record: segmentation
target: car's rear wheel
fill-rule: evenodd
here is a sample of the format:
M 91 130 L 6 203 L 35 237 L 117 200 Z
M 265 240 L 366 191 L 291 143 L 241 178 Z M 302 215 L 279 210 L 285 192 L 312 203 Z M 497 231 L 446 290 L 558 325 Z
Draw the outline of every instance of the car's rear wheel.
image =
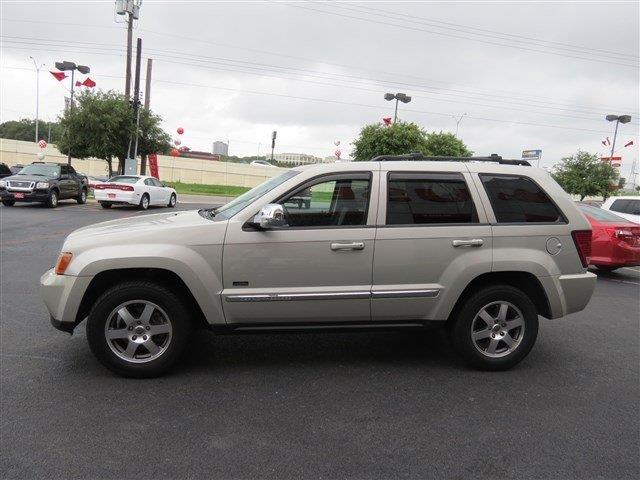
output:
M 102 208 L 108 209 L 112 207 L 112 204 L 108 202 L 99 202 Z
M 162 374 L 178 361 L 188 343 L 192 329 L 189 312 L 182 300 L 170 290 L 158 284 L 146 281 L 128 281 L 115 286 L 106 291 L 96 302 L 91 310 L 87 323 L 87 337 L 91 350 L 101 363 L 114 372 L 123 376 L 140 378 L 157 376 Z
M 87 200 L 87 190 L 83 188 L 82 188 L 77 198 L 76 199 L 78 204 L 85 204 Z
M 50 208 L 56 208 L 58 205 L 58 199 L 59 201 L 58 192 L 55 190 L 51 190 L 47 199 L 45 205 Z
M 139 208 L 142 210 L 147 210 L 149 206 L 150 200 L 149 196 L 146 192 L 142 197 L 139 204 Z
M 15 205 L 15 201 L 13 200 L 2 200 L 2 204 L 5 206 L 6 206 L 10 207 Z
M 618 266 L 610 266 L 598 265 L 596 266 L 599 271 L 608 272 L 612 272 L 620 268 L 622 268 Z
M 495 285 L 481 290 L 468 298 L 450 321 L 450 336 L 455 349 L 466 362 L 473 367 L 485 370 L 505 370 L 512 367 L 525 358 L 532 348 L 536 340 L 538 328 L 538 317 L 535 305 L 523 291 L 507 285 Z
M 177 200 L 176 194 L 171 194 L 170 201 L 169 199 L 168 207 L 172 208 L 176 206 Z

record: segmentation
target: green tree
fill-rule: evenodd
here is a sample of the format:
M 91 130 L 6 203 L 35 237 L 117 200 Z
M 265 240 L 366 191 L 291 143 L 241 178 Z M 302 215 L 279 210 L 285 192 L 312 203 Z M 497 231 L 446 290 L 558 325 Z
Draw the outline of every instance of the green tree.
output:
M 103 159 L 108 163 L 110 176 L 113 171 L 113 159 L 119 159 L 118 171 L 122 171 L 129 147 L 129 143 L 136 128 L 131 105 L 123 95 L 112 91 L 105 92 L 101 91 L 94 92 L 86 91 L 79 95 L 73 109 L 67 109 L 59 121 L 65 132 L 58 144 L 59 150 L 64 154 L 71 152 L 72 156 L 79 158 L 93 157 Z M 140 112 L 138 146 L 137 154 L 142 155 L 156 153 L 169 153 L 171 136 L 160 127 L 161 117 L 143 108 Z
M 555 170 L 553 176 L 566 192 L 572 194 L 579 195 L 581 201 L 587 196 L 602 196 L 606 199 L 611 193 L 613 189 L 617 184 L 618 171 L 608 163 L 601 162 L 597 155 L 588 153 L 583 151 L 579 151 L 570 157 L 563 158 L 561 163 Z
M 0 138 L 11 139 L 33 142 L 35 139 L 35 120 L 24 118 L 17 121 L 8 121 L 0 124 Z M 57 122 L 48 122 L 40 120 L 38 128 L 39 139 L 43 139 L 48 142 L 55 144 L 61 138 L 63 131 L 62 127 Z
M 397 155 L 418 152 L 431 156 L 469 156 L 473 153 L 469 151 L 464 143 L 451 133 L 436 132 L 428 133 L 414 123 L 398 122 L 387 127 L 380 124 L 373 124 L 363 127 L 358 138 L 353 143 L 355 148 L 351 156 L 357 161 L 365 161 L 379 155 Z

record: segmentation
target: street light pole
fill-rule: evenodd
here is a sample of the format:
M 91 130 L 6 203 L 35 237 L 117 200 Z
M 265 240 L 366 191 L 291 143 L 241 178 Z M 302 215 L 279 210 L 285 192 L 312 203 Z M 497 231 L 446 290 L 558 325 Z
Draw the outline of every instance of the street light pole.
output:
M 69 110 L 70 114 L 73 110 L 74 92 L 74 78 L 75 68 L 71 70 L 71 80 L 70 99 Z M 68 154 L 67 162 L 70 167 L 71 164 L 71 149 L 69 149 Z
M 616 123 L 612 145 L 610 157 L 610 163 L 614 154 L 617 135 L 618 128 L 620 123 L 626 124 L 631 121 L 631 115 L 616 115 L 610 114 L 605 117 L 607 121 L 615 121 Z
M 63 61 L 61 62 L 56 62 L 55 65 L 58 70 L 63 71 L 71 71 L 71 78 L 70 99 L 69 110 L 71 113 L 73 109 L 74 91 L 74 83 L 75 85 L 74 76 L 75 70 L 77 70 L 81 73 L 85 75 L 90 72 L 90 67 L 83 65 L 78 65 L 73 62 L 67 61 Z M 69 148 L 67 161 L 68 165 L 71 165 L 71 148 Z M 66 135 L 70 134 L 67 130 Z
M 404 93 L 398 93 L 394 94 L 390 93 L 386 93 L 384 96 L 384 100 L 390 101 L 395 99 L 394 124 L 397 122 L 398 105 L 398 101 L 405 103 L 409 103 L 412 98 Z
M 36 70 L 36 107 L 35 130 L 35 142 L 37 143 L 39 140 L 39 74 L 40 68 L 45 64 L 38 65 L 34 57 L 30 56 Z

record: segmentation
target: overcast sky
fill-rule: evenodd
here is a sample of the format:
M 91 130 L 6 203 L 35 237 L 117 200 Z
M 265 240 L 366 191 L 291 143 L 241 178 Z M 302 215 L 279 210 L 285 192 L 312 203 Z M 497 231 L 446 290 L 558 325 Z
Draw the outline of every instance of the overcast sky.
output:
M 400 106 L 399 118 L 417 123 L 428 130 L 455 132 L 457 116 L 468 114 L 460 121 L 459 135 L 476 154 L 498 154 L 519 158 L 522 149 L 543 149 L 543 164 L 551 164 L 579 149 L 603 153 L 602 139 L 613 136 L 613 125 L 603 120 L 606 113 L 632 114 L 633 123 L 622 126 L 617 138 L 627 171 L 638 150 L 639 74 L 639 2 L 628 2 L 264 2 L 160 1 L 144 0 L 134 35 L 143 38 L 143 59 L 154 58 L 150 107 L 164 118 L 164 127 L 173 134 L 178 126 L 184 127 L 183 144 L 195 149 L 210 151 L 212 140 L 229 140 L 231 155 L 267 154 L 271 130 L 278 130 L 277 152 L 305 152 L 324 157 L 333 153 L 335 139 L 346 157 L 361 127 L 393 114 L 393 104 L 382 99 L 385 92 L 404 92 L 413 97 L 412 103 Z M 49 2 L 2 1 L 1 120 L 35 116 L 35 71 L 30 55 L 45 66 L 40 75 L 40 117 L 53 120 L 61 111 L 69 79 L 59 83 L 48 72 L 57 60 L 69 60 L 92 67 L 90 76 L 101 89 L 124 90 L 126 30 L 121 18 L 114 14 L 114 1 Z M 634 139 L 634 148 L 622 147 Z

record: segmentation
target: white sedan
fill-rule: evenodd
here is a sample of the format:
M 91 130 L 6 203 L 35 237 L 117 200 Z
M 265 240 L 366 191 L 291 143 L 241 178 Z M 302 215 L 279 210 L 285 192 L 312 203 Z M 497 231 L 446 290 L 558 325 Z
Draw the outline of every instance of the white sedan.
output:
M 145 210 L 151 205 L 158 205 L 171 207 L 175 207 L 177 200 L 177 195 L 174 189 L 165 185 L 153 177 L 147 176 L 129 175 L 113 176 L 104 183 L 96 184 L 94 188 L 95 199 L 100 203 L 103 208 L 109 208 L 113 205 L 137 205 L 140 209 Z

